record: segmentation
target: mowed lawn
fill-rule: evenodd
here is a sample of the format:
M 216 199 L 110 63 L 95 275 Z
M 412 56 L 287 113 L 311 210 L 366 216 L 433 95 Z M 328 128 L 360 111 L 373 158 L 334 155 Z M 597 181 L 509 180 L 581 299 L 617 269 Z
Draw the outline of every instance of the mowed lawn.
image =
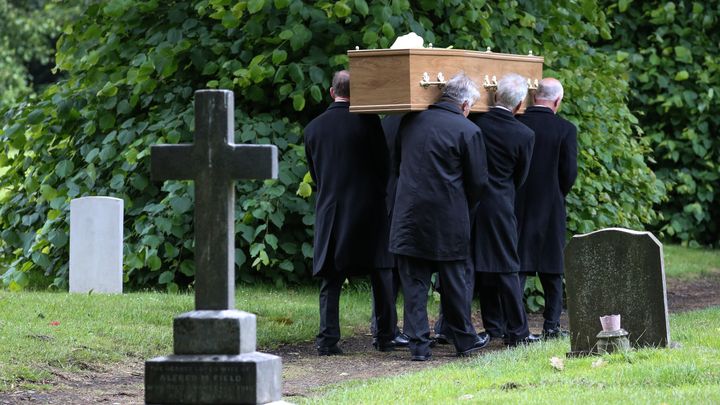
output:
M 667 277 L 684 279 L 705 276 L 712 272 L 720 273 L 720 250 L 702 249 L 694 249 L 673 245 L 664 245 L 664 252 L 666 275 Z
M 720 404 L 720 306 L 703 310 L 670 315 L 671 340 L 677 347 L 670 349 L 644 349 L 598 357 L 566 358 L 565 354 L 569 349 L 569 340 L 549 341 L 534 346 L 505 350 L 415 373 L 366 381 L 356 381 L 323 388 L 319 396 L 303 400 L 302 403 L 363 404 L 395 403 L 401 398 L 403 403 L 422 404 L 454 403 L 511 404 L 702 404 Z M 676 246 L 664 246 L 666 274 L 670 279 L 688 279 L 720 272 L 720 250 L 692 249 Z
M 682 345 L 678 349 L 642 349 L 623 354 L 567 359 L 564 354 L 569 350 L 568 340 L 541 343 L 535 346 L 501 351 L 425 371 L 394 377 L 347 383 L 325 389 L 324 395 L 301 401 L 306 403 L 351 404 L 374 404 L 397 403 L 399 399 L 408 404 L 480 403 L 485 404 L 679 404 L 720 404 L 720 306 L 715 308 L 673 315 L 670 323 L 672 339 Z M 551 363 L 552 357 L 557 357 L 555 368 Z
M 189 294 L 168 294 L 153 292 L 140 292 L 121 295 L 75 294 L 52 292 L 11 292 L 0 290 L 0 392 L 18 388 L 36 387 L 53 378 L 51 371 L 58 369 L 69 371 L 107 367 L 119 362 L 136 361 L 172 353 L 172 320 L 176 315 L 193 309 L 193 297 Z M 258 314 L 258 345 L 262 348 L 271 348 L 282 344 L 312 341 L 318 326 L 318 289 L 312 286 L 281 289 L 268 286 L 240 286 L 237 290 L 237 308 Z M 672 318 L 672 338 L 688 343 L 682 350 L 706 350 L 706 361 L 720 357 L 717 352 L 718 342 L 711 337 L 720 334 L 720 324 L 714 311 L 697 314 L 683 314 Z M 465 362 L 449 367 L 477 378 L 473 370 L 486 367 L 485 362 L 496 361 L 504 367 L 493 367 L 492 376 L 507 368 L 508 375 L 522 375 L 530 355 L 538 365 L 547 363 L 550 352 L 559 357 L 567 348 L 567 344 L 554 343 L 527 350 L 511 351 L 485 356 L 464 372 Z M 696 250 L 672 246 L 665 250 L 668 277 L 691 277 L 704 274 L 720 266 L 720 251 Z M 366 284 L 354 284 L 345 289 L 341 299 L 341 323 L 344 336 L 367 332 L 370 313 L 370 295 Z M 352 396 L 357 387 L 351 384 L 330 393 L 329 401 L 346 401 L 375 402 L 373 397 L 361 398 Z M 431 401 L 455 401 L 454 390 L 436 397 L 416 398 L 416 402 Z M 568 376 L 576 363 L 581 370 L 583 360 L 571 360 L 566 371 L 541 378 Z M 396 382 L 392 378 L 370 384 L 390 384 L 386 392 L 405 395 L 390 389 Z M 636 364 L 644 358 L 642 352 L 636 352 L 627 364 Z M 696 363 L 686 363 L 691 371 L 697 369 L 701 376 L 708 377 Z M 681 356 L 682 351 L 668 351 L 668 356 Z M 504 394 L 515 395 L 522 391 L 515 393 L 495 387 Z M 713 374 L 709 381 L 716 381 L 718 374 Z M 692 383 L 690 388 L 705 392 Z M 443 373 L 438 381 L 446 381 Z M 571 382 L 567 389 L 573 392 Z M 709 382 L 708 390 L 714 386 Z
M 0 392 L 16 387 L 31 387 L 52 377 L 50 370 L 57 368 L 67 371 L 86 369 L 95 365 L 104 365 L 131 360 L 140 360 L 172 353 L 172 324 L 174 316 L 193 310 L 194 300 L 192 294 L 169 294 L 150 292 L 131 293 L 122 295 L 74 294 L 51 292 L 25 292 L 13 293 L 0 290 Z M 318 322 L 318 288 L 306 287 L 280 290 L 267 286 L 239 286 L 236 295 L 236 307 L 258 315 L 257 340 L 260 348 L 270 348 L 287 343 L 295 343 L 312 340 L 317 332 Z M 343 335 L 347 336 L 368 329 L 370 309 L 370 295 L 367 285 L 348 287 L 341 298 Z

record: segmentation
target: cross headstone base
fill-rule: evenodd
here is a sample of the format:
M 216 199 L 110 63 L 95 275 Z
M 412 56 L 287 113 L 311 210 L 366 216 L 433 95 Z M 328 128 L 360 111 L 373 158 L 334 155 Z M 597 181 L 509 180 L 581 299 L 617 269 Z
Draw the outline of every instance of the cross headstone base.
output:
M 281 359 L 277 356 L 256 352 L 256 315 L 237 310 L 197 310 L 179 315 L 174 321 L 174 355 L 155 358 L 145 362 L 145 402 L 149 404 L 229 404 L 264 403 L 281 400 Z
M 281 384 L 281 359 L 277 356 L 256 352 L 237 355 L 174 355 L 155 358 L 145 362 L 145 403 L 150 404 L 245 404 L 266 403 L 280 400 Z
M 177 316 L 174 320 L 174 355 L 205 355 L 216 354 L 233 355 L 254 352 L 256 348 L 256 318 L 254 314 L 236 310 L 195 310 Z

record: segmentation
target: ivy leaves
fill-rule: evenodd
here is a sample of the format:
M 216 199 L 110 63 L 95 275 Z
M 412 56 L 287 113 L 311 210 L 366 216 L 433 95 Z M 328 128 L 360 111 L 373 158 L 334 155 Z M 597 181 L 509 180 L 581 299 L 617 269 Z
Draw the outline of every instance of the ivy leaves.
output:
M 720 142 L 716 134 L 720 125 L 717 115 L 716 83 L 720 82 L 720 61 L 717 57 L 720 40 L 717 15 L 720 10 L 717 4 L 684 1 L 662 3 L 648 2 L 629 7 L 621 2 L 611 17 L 616 28 L 615 39 L 607 48 L 626 55 L 631 71 L 630 80 L 635 91 L 631 94 L 630 103 L 633 109 L 642 112 L 640 120 L 646 140 L 653 151 L 653 164 L 659 179 L 665 183 L 668 191 L 668 198 L 657 205 L 663 214 L 658 229 L 662 235 L 692 246 L 702 245 L 717 245 L 720 238 L 720 229 L 715 219 L 720 215 L 717 202 L 720 198 L 720 190 L 717 186 L 720 176 Z
M 0 10 L 2 17 L 0 24 L 0 108 L 25 100 L 34 93 L 34 88 L 47 80 L 50 73 L 50 67 L 37 69 L 51 64 L 54 50 L 52 40 L 60 34 L 62 25 L 78 13 L 79 6 L 58 5 L 54 2 L 42 0 L 30 2 L 23 2 L 7 0 L 0 0 Z
M 235 263 L 240 281 L 271 280 L 277 284 L 308 280 L 312 252 L 313 199 L 302 143 L 302 127 L 325 108 L 332 72 L 347 67 L 347 48 L 387 48 L 397 35 L 413 31 L 437 46 L 525 53 L 531 49 L 546 57 L 546 74 L 559 77 L 567 87 L 562 113 L 578 125 L 581 144 L 580 177 L 568 201 L 570 232 L 582 232 L 609 225 L 636 227 L 654 220 L 653 203 L 659 201 L 661 190 L 644 160 L 650 147 L 637 138 L 637 121 L 624 104 L 628 88 L 623 63 L 592 48 L 590 41 L 603 36 L 610 30 L 603 11 L 592 2 L 504 0 L 498 3 L 443 1 L 376 1 L 354 0 L 304 2 L 297 0 L 201 0 L 174 2 L 115 0 L 90 4 L 58 43 L 57 64 L 69 77 L 47 89 L 37 101 L 8 110 L 0 124 L 1 155 L 0 224 L 3 230 L 0 252 L 9 269 L 0 277 L 5 285 L 21 288 L 32 283 L 65 287 L 67 279 L 67 258 L 68 206 L 71 197 L 106 194 L 125 199 L 125 281 L 131 287 L 160 286 L 173 292 L 192 283 L 195 270 L 193 263 L 193 183 L 188 181 L 151 182 L 148 177 L 150 144 L 192 142 L 194 122 L 193 92 L 203 88 L 226 88 L 236 92 L 236 143 L 271 143 L 278 146 L 281 156 L 278 180 L 237 182 Z M 693 64 L 700 59 L 692 52 Z

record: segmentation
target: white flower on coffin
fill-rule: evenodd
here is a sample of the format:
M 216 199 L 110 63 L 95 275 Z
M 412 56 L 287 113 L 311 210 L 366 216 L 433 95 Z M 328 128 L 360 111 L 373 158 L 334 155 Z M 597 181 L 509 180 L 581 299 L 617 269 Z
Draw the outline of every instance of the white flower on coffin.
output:
M 424 48 L 424 41 L 422 37 L 413 32 L 412 32 L 405 35 L 398 37 L 395 41 L 391 46 L 390 49 L 403 49 Z

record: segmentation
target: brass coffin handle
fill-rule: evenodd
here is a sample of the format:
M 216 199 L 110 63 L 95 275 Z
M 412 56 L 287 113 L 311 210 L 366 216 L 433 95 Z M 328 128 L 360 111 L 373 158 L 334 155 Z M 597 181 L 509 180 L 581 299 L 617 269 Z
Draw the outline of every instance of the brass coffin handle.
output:
M 496 91 L 497 89 L 497 85 L 498 85 L 496 76 L 494 74 L 491 79 L 489 75 L 485 75 L 484 78 L 483 82 L 483 86 L 486 90 L 491 91 Z
M 530 90 L 537 90 L 537 89 L 539 85 L 539 81 L 538 79 L 534 79 L 534 81 L 528 78 L 527 83 L 529 91 Z
M 430 81 L 430 77 L 428 73 L 424 71 L 422 79 L 419 83 L 421 87 L 426 88 L 432 86 L 436 86 L 439 88 L 446 86 L 446 81 L 442 72 L 437 73 L 437 81 Z

